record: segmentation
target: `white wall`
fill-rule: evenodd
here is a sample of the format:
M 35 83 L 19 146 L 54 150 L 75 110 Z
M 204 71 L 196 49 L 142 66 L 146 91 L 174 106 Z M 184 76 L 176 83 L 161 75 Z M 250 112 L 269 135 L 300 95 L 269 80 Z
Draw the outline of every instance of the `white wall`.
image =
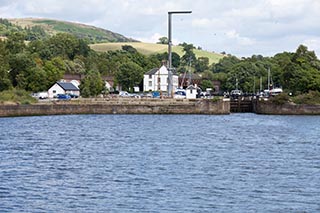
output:
M 159 89 L 158 79 L 160 76 L 160 90 L 166 92 L 168 91 L 168 71 L 166 67 L 164 66 L 162 66 L 155 74 L 150 77 L 149 75 L 144 75 L 144 91 L 150 91 L 148 90 L 154 91 L 158 91 Z M 177 75 L 173 75 L 173 88 L 177 88 L 178 86 L 178 77 Z
M 186 98 L 189 99 L 195 99 L 197 94 L 197 89 L 186 89 Z
M 49 98 L 53 98 L 58 94 L 65 94 L 65 92 L 56 82 L 48 91 L 48 96 Z

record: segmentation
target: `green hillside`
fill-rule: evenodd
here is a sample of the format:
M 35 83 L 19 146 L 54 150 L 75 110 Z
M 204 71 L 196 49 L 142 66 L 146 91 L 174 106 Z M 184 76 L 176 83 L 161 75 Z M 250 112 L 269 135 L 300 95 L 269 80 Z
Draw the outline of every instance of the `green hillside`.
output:
M 163 44 L 146 43 L 140 42 L 120 42 L 122 43 L 116 42 L 118 43 L 104 43 L 94 44 L 90 45 L 91 48 L 96 51 L 103 52 L 115 50 L 121 50 L 121 49 L 123 45 L 129 45 L 133 47 L 143 54 L 150 55 L 150 54 L 163 53 L 168 51 L 168 46 Z M 207 57 L 209 58 L 209 62 L 210 64 L 215 63 L 217 63 L 220 59 L 224 57 L 223 55 L 207 51 L 194 49 L 194 53 L 195 53 L 197 58 L 202 57 Z M 173 46 L 171 51 L 175 52 L 181 56 L 184 54 L 183 49 L 181 46 Z
M 10 23 L 14 25 L 19 26 L 23 29 L 31 28 L 36 26 L 41 28 L 49 35 L 53 35 L 59 33 L 71 33 L 79 38 L 88 39 L 91 43 L 108 42 L 134 42 L 135 40 L 126 37 L 120 34 L 104 29 L 78 23 L 46 19 L 24 18 L 20 18 L 18 19 L 8 19 Z

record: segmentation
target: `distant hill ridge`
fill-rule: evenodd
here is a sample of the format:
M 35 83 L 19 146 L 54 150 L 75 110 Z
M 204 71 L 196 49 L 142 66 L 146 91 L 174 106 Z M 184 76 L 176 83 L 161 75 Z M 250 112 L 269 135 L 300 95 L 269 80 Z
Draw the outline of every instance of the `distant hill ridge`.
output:
M 91 43 L 114 42 L 137 42 L 136 40 L 126 37 L 118 33 L 92 26 L 79 23 L 49 19 L 39 18 L 17 18 L 13 19 L 8 19 L 10 23 L 19 26 L 23 28 L 31 28 L 36 26 L 40 27 L 49 35 L 53 35 L 59 33 L 71 33 L 79 38 L 88 39 Z

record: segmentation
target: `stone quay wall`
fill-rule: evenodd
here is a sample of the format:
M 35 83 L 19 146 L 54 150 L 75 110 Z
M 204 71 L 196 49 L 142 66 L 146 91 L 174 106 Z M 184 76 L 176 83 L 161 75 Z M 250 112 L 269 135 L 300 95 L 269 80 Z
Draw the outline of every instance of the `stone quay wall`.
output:
M 230 106 L 229 102 L 221 100 L 216 101 L 201 99 L 190 100 L 182 99 L 184 100 L 168 99 L 149 99 L 120 98 L 116 99 L 86 99 L 71 101 L 58 101 L 24 105 L 20 104 L 0 104 L 0 117 L 21 116 L 50 115 L 77 114 L 230 114 Z
M 299 105 L 291 103 L 286 103 L 282 105 L 272 104 L 274 103 L 268 102 L 258 101 L 257 103 L 256 101 L 254 108 L 254 112 L 258 114 L 279 115 L 320 115 L 320 105 L 313 105 L 299 104 Z

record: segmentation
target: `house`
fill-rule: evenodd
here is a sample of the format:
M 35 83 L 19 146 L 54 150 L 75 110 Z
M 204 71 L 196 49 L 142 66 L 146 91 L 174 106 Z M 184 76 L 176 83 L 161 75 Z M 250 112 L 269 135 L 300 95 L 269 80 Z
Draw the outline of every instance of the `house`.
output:
M 169 72 L 166 66 L 163 64 L 160 68 L 156 68 L 152 69 L 146 73 L 144 74 L 143 89 L 145 91 L 157 91 L 168 92 L 168 82 L 169 82 L 168 78 Z M 174 73 L 173 72 L 172 79 L 173 87 L 173 91 L 175 91 L 178 86 L 178 75 L 177 75 Z
M 66 82 L 73 83 L 75 86 L 80 87 L 78 86 L 82 83 L 81 82 L 85 77 L 85 75 L 83 74 L 74 74 L 66 73 L 65 75 L 64 73 L 63 79 L 60 80 L 60 82 Z M 115 85 L 114 78 L 113 76 L 102 76 L 102 80 L 104 81 L 105 87 L 107 90 L 112 92 L 115 90 L 113 89 L 120 91 L 121 89 L 122 88 L 118 85 Z
M 49 88 L 48 93 L 48 97 L 50 98 L 54 98 L 59 94 L 72 94 L 78 96 L 80 96 L 80 92 L 79 88 L 72 83 L 66 82 L 56 82 L 54 85 Z
M 192 85 L 189 85 L 186 89 L 186 98 L 189 99 L 196 99 L 197 95 L 197 87 Z

